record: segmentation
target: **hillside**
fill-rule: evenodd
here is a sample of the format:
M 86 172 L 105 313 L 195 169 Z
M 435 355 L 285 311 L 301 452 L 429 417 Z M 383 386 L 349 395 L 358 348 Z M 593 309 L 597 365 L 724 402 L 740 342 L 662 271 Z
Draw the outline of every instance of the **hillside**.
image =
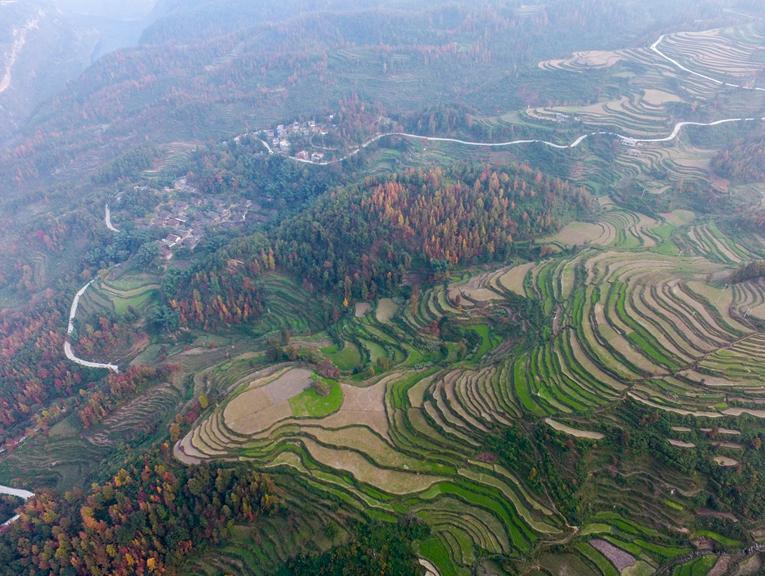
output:
M 141 28 L 147 22 L 129 21 L 128 17 L 136 14 L 127 10 L 122 18 L 116 17 L 113 10 L 89 14 L 79 13 L 77 2 L 54 2 L 50 0 L 32 0 L 27 2 L 8 2 L 0 5 L 0 51 L 4 55 L 0 64 L 0 141 L 6 140 L 25 125 L 28 118 L 39 106 L 49 101 L 91 64 L 95 58 L 110 51 L 136 42 Z
M 527 242 L 554 232 L 575 217 L 587 217 L 594 208 L 588 193 L 558 180 L 550 179 L 524 165 L 511 170 L 495 171 L 473 167 L 412 171 L 366 182 L 361 186 L 335 191 L 318 200 L 312 208 L 282 224 L 267 240 L 261 237 L 239 241 L 210 258 L 202 260 L 180 274 L 168 276 L 165 286 L 165 298 L 179 315 L 180 324 L 209 327 L 250 321 L 263 313 L 264 305 L 258 284 L 260 274 L 277 269 L 287 272 L 307 289 L 331 296 L 347 308 L 353 302 L 391 294 L 407 275 L 416 270 L 435 276 L 445 275 L 450 267 L 507 259 L 513 254 L 528 251 Z
M 558 0 L 553 6 L 530 14 L 518 12 L 510 2 L 500 10 L 470 3 L 442 9 L 426 2 L 397 11 L 392 8 L 376 9 L 374 3 L 362 10 L 350 10 L 341 2 L 296 18 L 288 18 L 302 5 L 298 2 L 274 8 L 247 7 L 237 12 L 212 1 L 174 17 L 169 5 L 170 15 L 144 31 L 142 46 L 110 54 L 97 62 L 71 87 L 38 111 L 26 129 L 0 150 L 0 174 L 27 185 L 46 180 L 55 169 L 61 177 L 73 176 L 115 156 L 115 141 L 119 150 L 148 136 L 154 143 L 221 138 L 237 132 L 242 126 L 261 127 L 282 119 L 329 109 L 340 98 L 358 90 L 361 95 L 397 112 L 417 111 L 435 102 L 472 102 L 486 113 L 535 102 L 536 95 L 523 93 L 524 75 L 540 60 L 583 47 L 580 40 L 586 28 L 588 42 L 606 46 L 645 38 L 648 29 L 670 26 L 684 17 L 682 3 L 674 10 L 659 9 L 657 5 L 624 6 L 617 8 L 607 1 L 583 8 Z M 188 42 L 189 31 L 203 21 L 201 40 Z M 694 6 L 694 17 L 716 14 L 711 8 Z M 632 14 L 629 32 L 620 27 L 626 13 Z M 507 87 L 501 91 L 482 88 L 500 83 Z M 493 30 L 489 38 L 481 38 L 479 30 Z M 586 10 L 597 11 L 598 19 L 590 18 Z
M 737 183 L 746 183 L 761 182 L 765 177 L 765 136 L 757 135 L 738 143 L 731 148 L 721 151 L 712 161 L 712 167 L 719 176 L 729 179 Z
M 13 59 L 0 112 L 14 118 L 0 138 L 0 576 L 231 576 L 757 576 L 765 565 L 765 175 L 761 167 L 765 113 L 765 10 L 751 0 L 547 0 L 531 5 L 514 0 L 277 0 L 0 1 L 0 56 Z

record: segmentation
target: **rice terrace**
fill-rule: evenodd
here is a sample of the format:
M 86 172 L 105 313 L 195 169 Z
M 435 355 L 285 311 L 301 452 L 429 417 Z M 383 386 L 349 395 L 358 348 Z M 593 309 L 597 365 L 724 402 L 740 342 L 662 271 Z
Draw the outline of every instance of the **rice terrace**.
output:
M 486 449 L 486 434 L 535 418 L 536 434 L 563 445 L 574 439 L 587 445 L 587 458 L 607 464 L 609 445 L 624 443 L 623 426 L 639 426 L 635 414 L 662 414 L 665 421 L 731 423 L 740 415 L 765 419 L 765 390 L 762 386 L 765 284 L 755 279 L 733 285 L 728 278 L 738 264 L 765 257 L 765 242 L 757 235 L 738 241 L 689 211 L 647 214 L 606 205 L 593 223 L 571 224 L 547 242 L 561 253 L 531 265 L 520 263 L 426 290 L 415 305 L 402 302 L 392 316 L 382 300 L 373 304 L 373 313 L 349 320 L 339 328 L 331 357 L 350 357 L 346 370 L 385 364 L 385 374 L 364 379 L 341 377 L 344 395 L 331 414 L 296 414 L 286 401 L 262 411 L 258 401 L 236 387 L 177 444 L 177 456 L 185 461 L 231 458 L 253 462 L 264 469 L 300 472 L 306 484 L 377 520 L 409 512 L 429 525 L 433 536 L 420 544 L 420 553 L 444 574 L 457 574 L 481 557 L 512 556 L 564 542 L 571 544 L 566 555 L 540 555 L 540 567 L 553 573 L 568 565 L 571 574 L 650 574 L 667 561 L 690 552 L 668 535 L 694 510 L 694 478 L 638 462 L 629 473 L 597 474 L 591 508 L 607 510 L 618 500 L 620 512 L 598 512 L 584 526 L 572 526 L 547 496 L 529 487 L 529 477 L 518 461 Z M 576 114 L 583 125 L 618 129 L 636 139 L 651 138 L 666 125 L 666 105 L 705 95 L 715 87 L 685 76 L 679 90 L 670 90 L 678 74 L 648 52 L 576 55 L 572 60 L 540 65 L 544 69 L 586 73 L 587 69 L 632 61 L 652 64 L 639 81 L 645 88 L 634 97 L 584 109 L 558 108 L 535 112 L 534 121 L 550 112 Z M 668 51 L 702 70 L 748 80 L 760 67 L 739 60 L 752 54 L 755 39 L 735 37 L 741 29 L 671 35 L 664 40 Z M 649 172 L 658 161 L 679 178 L 702 177 L 706 167 L 684 164 L 683 151 L 648 145 L 612 167 L 631 178 Z M 539 310 L 538 340 L 513 347 L 515 355 L 496 352 L 511 343 L 494 332 L 493 320 L 514 313 L 520 302 Z M 437 360 L 438 334 L 428 334 L 428 326 L 456 321 L 477 335 L 475 347 L 459 356 L 458 368 Z M 658 426 L 648 442 L 669 461 L 684 459 L 678 452 L 695 446 L 682 438 L 705 438 L 697 428 L 679 434 Z M 709 466 L 737 467 L 734 456 L 744 445 L 704 441 Z M 654 474 L 653 499 L 633 501 Z M 702 557 L 710 569 L 724 557 Z M 702 574 L 694 559 L 684 573 Z M 704 530 L 697 537 L 728 539 Z M 270 382 L 254 371 L 256 382 Z M 542 459 L 558 457 L 554 448 Z M 249 415 L 247 430 L 238 423 Z M 270 383 L 257 387 L 267 395 Z
M 51 321 L 33 315 L 35 344 L 76 372 L 53 365 L 56 392 L 46 396 L 32 384 L 49 371 L 0 371 L 0 379 L 29 382 L 0 407 L 0 508 L 0 561 L 22 574 L 304 575 L 743 576 L 765 573 L 765 19 L 758 2 L 711 2 L 679 9 L 683 15 L 649 27 L 636 12 L 623 42 L 606 25 L 586 41 L 574 42 L 565 30 L 600 14 L 617 27 L 609 2 L 586 0 L 582 14 L 568 1 L 566 18 L 541 5 L 488 2 L 486 7 L 422 7 L 408 16 L 433 35 L 432 44 L 410 43 L 403 7 L 344 12 L 344 5 L 255 29 L 258 34 L 218 38 L 227 49 L 199 48 L 207 64 L 187 85 L 161 97 L 138 86 L 152 77 L 130 80 L 152 106 L 213 89 L 204 79 L 215 74 L 233 93 L 211 104 L 208 123 L 180 130 L 178 118 L 204 113 L 198 102 L 166 125 L 167 139 L 148 150 L 149 135 L 93 175 L 94 201 L 59 234 L 31 233 L 29 264 L 0 272 L 29 286 L 70 265 L 64 299 L 41 290 L 57 314 Z M 524 52 L 534 60 L 489 75 L 490 62 L 519 48 L 509 36 L 525 26 L 558 29 L 555 47 Z M 99 116 L 99 139 L 123 129 L 101 108 L 85 106 L 79 117 Z M 0 339 L 2 358 L 22 358 L 24 337 Z M 150 29 L 146 39 L 178 34 L 200 18 Z M 252 42 L 273 56 L 257 65 L 244 62 Z M 0 282 L 0 303 L 24 297 Z M 251 96 L 260 115 L 237 122 Z M 73 246 L 52 255 L 39 246 L 60 241 Z M 156 56 L 131 52 L 137 70 Z M 21 325 L 21 319 L 0 314 L 0 328 Z M 56 105 L 88 99 L 85 88 Z M 313 74 L 323 80 L 309 107 Z M 69 249 L 82 251 L 78 265 L 66 261 Z M 32 140 L 15 152 L 18 159 L 34 148 Z M 283 42 L 300 45 L 282 59 Z M 352 18 L 373 19 L 346 31 Z

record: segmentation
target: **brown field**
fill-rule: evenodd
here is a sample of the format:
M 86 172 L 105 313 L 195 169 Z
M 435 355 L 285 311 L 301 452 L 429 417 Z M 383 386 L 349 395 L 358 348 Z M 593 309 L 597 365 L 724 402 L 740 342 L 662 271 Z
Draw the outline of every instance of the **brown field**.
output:
M 697 446 L 693 443 L 683 441 L 675 439 L 668 439 L 669 444 L 675 447 L 687 449 L 695 448 Z
M 303 443 L 312 457 L 323 464 L 338 470 L 343 470 L 349 472 L 360 482 L 371 485 L 391 494 L 409 494 L 424 490 L 443 479 L 438 477 L 424 474 L 383 468 L 374 465 L 363 455 L 355 451 L 324 447 L 320 444 L 308 439 L 304 439 Z
M 499 278 L 499 282 L 502 287 L 518 295 L 523 296 L 525 295 L 524 282 L 527 272 L 535 267 L 535 263 L 531 262 L 516 266 L 510 269 Z
M 598 432 L 576 429 L 556 421 L 551 418 L 546 418 L 545 421 L 548 425 L 557 431 L 579 438 L 594 440 L 600 440 L 604 438 L 604 435 Z
M 389 322 L 394 317 L 398 310 L 398 306 L 391 298 L 383 298 L 378 301 L 376 309 L 376 317 L 379 322 Z
M 359 302 L 355 304 L 355 309 L 354 313 L 356 318 L 359 318 L 364 316 L 371 312 L 372 308 L 371 304 L 367 302 Z
M 564 227 L 555 235 L 546 239 L 547 242 L 556 242 L 566 245 L 579 245 L 592 244 L 604 246 L 608 244 L 612 240 L 612 236 L 606 228 L 613 228 L 607 224 L 596 224 L 584 222 L 572 222 Z
M 608 51 L 593 50 L 591 51 L 585 51 L 575 52 L 567 58 L 547 60 L 539 63 L 538 67 L 544 69 L 567 67 L 586 68 L 607 68 L 612 67 L 619 62 L 626 58 L 618 52 Z
M 653 106 L 661 106 L 667 103 L 674 102 L 682 102 L 681 98 L 674 94 L 660 90 L 652 89 L 646 89 L 643 94 L 643 100 L 647 103 Z
M 287 401 L 311 386 L 312 371 L 304 368 L 289 368 L 279 373 L 276 378 L 269 380 L 255 379 L 251 387 L 240 394 L 229 403 L 224 410 L 223 415 L 226 425 L 236 432 L 247 435 L 251 435 L 268 428 L 278 421 L 292 416 L 292 411 Z
M 726 467 L 733 467 L 738 466 L 739 462 L 732 458 L 724 456 L 714 456 L 714 460 L 719 466 Z
M 346 384 L 342 384 L 344 398 L 342 407 L 339 411 L 321 420 L 323 426 L 332 427 L 340 427 L 355 424 L 362 423 L 387 439 L 389 435 L 389 428 L 384 401 L 386 381 L 384 378 L 372 386 L 364 388 Z

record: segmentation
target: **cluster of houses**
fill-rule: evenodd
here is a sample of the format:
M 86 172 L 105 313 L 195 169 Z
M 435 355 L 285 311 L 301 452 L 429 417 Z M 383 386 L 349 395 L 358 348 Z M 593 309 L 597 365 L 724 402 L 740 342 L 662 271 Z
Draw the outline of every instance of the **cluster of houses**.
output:
M 558 111 L 545 108 L 533 108 L 527 106 L 526 114 L 531 117 L 540 120 L 544 120 L 553 122 L 557 124 L 569 124 L 574 123 L 578 124 L 582 122 L 581 116 L 568 114 Z
M 313 136 L 326 136 L 329 132 L 327 128 L 323 125 L 311 120 L 312 121 L 300 122 L 296 121 L 291 124 L 280 124 L 273 130 L 264 130 L 260 134 L 271 141 L 272 148 L 283 153 L 290 153 L 292 146 L 292 140 L 296 137 L 309 138 Z M 329 116 L 330 123 L 334 120 L 334 116 Z
M 167 260 L 172 259 L 174 251 L 182 247 L 194 250 L 204 236 L 205 231 L 216 226 L 244 223 L 253 205 L 250 200 L 242 200 L 235 202 L 223 199 L 206 197 L 196 194 L 196 189 L 189 185 L 183 178 L 176 182 L 174 188 L 167 191 L 174 193 L 183 192 L 192 192 L 191 196 L 185 195 L 184 199 L 172 198 L 158 207 L 148 222 L 150 226 L 168 230 L 168 234 L 160 241 L 161 256 Z
M 300 160 L 316 162 L 321 162 L 325 159 L 325 154 L 321 152 L 315 152 L 309 153 L 308 151 L 302 150 L 295 155 L 296 159 Z
M 638 148 L 640 147 L 640 142 L 633 138 L 621 138 L 620 141 L 624 147 L 628 148 L 627 153 L 628 155 L 636 157 L 640 156 L 642 154 Z

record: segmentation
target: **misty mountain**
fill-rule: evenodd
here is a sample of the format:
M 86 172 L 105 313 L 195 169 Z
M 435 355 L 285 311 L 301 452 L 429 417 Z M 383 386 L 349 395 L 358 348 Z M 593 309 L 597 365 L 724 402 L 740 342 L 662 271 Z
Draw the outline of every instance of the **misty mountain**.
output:
M 99 57 L 116 49 L 134 44 L 147 24 L 151 6 L 149 2 L 124 3 L 112 2 L 92 2 L 76 0 L 34 0 L 21 2 L 7 1 L 0 2 L 0 139 L 7 137 L 24 122 L 37 106 L 55 95 Z

